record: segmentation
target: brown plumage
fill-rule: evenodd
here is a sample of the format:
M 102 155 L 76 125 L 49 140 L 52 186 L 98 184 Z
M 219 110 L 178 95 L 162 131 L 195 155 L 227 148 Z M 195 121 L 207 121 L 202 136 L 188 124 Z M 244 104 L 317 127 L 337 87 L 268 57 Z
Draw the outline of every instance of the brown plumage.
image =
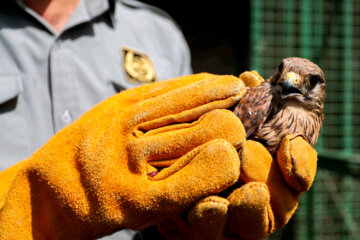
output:
M 283 137 L 289 134 L 302 135 L 311 145 L 315 145 L 318 139 L 322 122 L 324 117 L 323 108 L 325 97 L 325 78 L 321 69 L 315 64 L 308 60 L 302 58 L 292 57 L 283 59 L 280 65 L 275 71 L 272 76 L 268 79 L 260 86 L 248 89 L 246 94 L 235 108 L 234 112 L 242 121 L 248 138 L 257 140 L 263 143 L 273 155 L 275 153 Z

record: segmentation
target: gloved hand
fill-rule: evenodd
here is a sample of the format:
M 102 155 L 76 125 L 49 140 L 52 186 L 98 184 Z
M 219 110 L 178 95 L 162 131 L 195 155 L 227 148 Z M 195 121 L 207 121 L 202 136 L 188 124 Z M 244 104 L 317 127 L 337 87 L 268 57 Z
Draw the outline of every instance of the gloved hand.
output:
M 265 81 L 257 71 L 253 70 L 254 71 L 246 71 L 240 74 L 240 78 L 244 83 L 246 87 L 255 87 L 260 85 L 265 82 Z
M 302 192 L 307 191 L 311 186 L 315 176 L 317 161 L 317 153 L 306 140 L 299 136 L 290 135 L 284 138 L 278 150 L 276 160 L 271 156 L 264 146 L 257 142 L 249 140 L 239 148 L 241 170 L 239 182 L 231 188 L 237 188 L 226 198 L 215 196 L 206 197 L 199 201 L 186 216 L 177 216 L 159 223 L 157 229 L 168 239 L 238 239 L 251 240 L 264 239 L 276 230 L 282 228 L 292 216 L 298 206 L 298 199 Z M 261 76 L 254 71 L 244 73 L 240 76 L 247 85 L 254 86 L 263 82 Z
M 246 91 L 241 79 L 231 76 L 218 76 L 207 74 L 197 74 L 139 87 L 118 94 L 101 103 L 85 114 L 81 118 L 58 133 L 46 144 L 29 158 L 6 170 L 0 174 L 0 239 L 91 239 L 102 236 L 123 228 L 138 230 L 174 215 L 179 215 L 199 199 L 222 191 L 237 181 L 240 171 L 240 164 L 236 149 L 245 142 L 245 132 L 239 119 L 231 112 L 225 109 L 238 102 Z M 167 166 L 172 163 L 170 167 L 157 171 L 162 166 Z

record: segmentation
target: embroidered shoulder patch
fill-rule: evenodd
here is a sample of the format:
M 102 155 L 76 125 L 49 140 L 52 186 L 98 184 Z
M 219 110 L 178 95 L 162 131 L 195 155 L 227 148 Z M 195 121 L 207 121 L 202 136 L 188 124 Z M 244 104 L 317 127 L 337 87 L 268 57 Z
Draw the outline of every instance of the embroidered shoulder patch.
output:
M 122 47 L 123 65 L 127 80 L 127 81 L 135 83 L 149 83 L 156 82 L 157 80 L 155 69 L 150 59 L 147 55 L 140 52 L 134 49 L 127 47 Z

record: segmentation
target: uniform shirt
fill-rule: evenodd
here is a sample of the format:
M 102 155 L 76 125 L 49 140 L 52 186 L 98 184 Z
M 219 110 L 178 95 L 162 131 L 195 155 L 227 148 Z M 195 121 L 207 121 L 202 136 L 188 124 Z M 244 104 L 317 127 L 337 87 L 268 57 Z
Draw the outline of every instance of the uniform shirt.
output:
M 55 133 L 73 121 L 96 104 L 121 90 L 138 86 L 145 81 L 127 77 L 133 71 L 138 71 L 134 57 L 142 57 L 143 63 L 154 67 L 157 81 L 191 73 L 189 50 L 181 32 L 171 18 L 159 9 L 131 0 L 81 0 L 63 31 L 57 34 L 50 25 L 36 13 L 24 5 L 21 0 L 11 0 L 0 3 L 0 171 L 28 157 L 41 146 Z M 125 55 L 129 50 L 134 54 L 130 58 L 130 69 L 124 68 Z

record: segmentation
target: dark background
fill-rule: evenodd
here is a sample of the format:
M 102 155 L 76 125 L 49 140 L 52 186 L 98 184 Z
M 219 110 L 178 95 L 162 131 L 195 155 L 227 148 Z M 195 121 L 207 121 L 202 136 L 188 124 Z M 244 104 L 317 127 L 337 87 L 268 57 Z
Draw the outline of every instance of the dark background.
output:
M 167 12 L 176 22 L 180 27 L 189 45 L 192 56 L 192 65 L 194 73 L 203 72 L 208 72 L 220 74 L 229 74 L 238 75 L 249 68 L 248 58 L 249 40 L 250 4 L 249 0 L 237 1 L 205 1 L 158 1 L 144 0 L 143 2 L 153 5 Z

